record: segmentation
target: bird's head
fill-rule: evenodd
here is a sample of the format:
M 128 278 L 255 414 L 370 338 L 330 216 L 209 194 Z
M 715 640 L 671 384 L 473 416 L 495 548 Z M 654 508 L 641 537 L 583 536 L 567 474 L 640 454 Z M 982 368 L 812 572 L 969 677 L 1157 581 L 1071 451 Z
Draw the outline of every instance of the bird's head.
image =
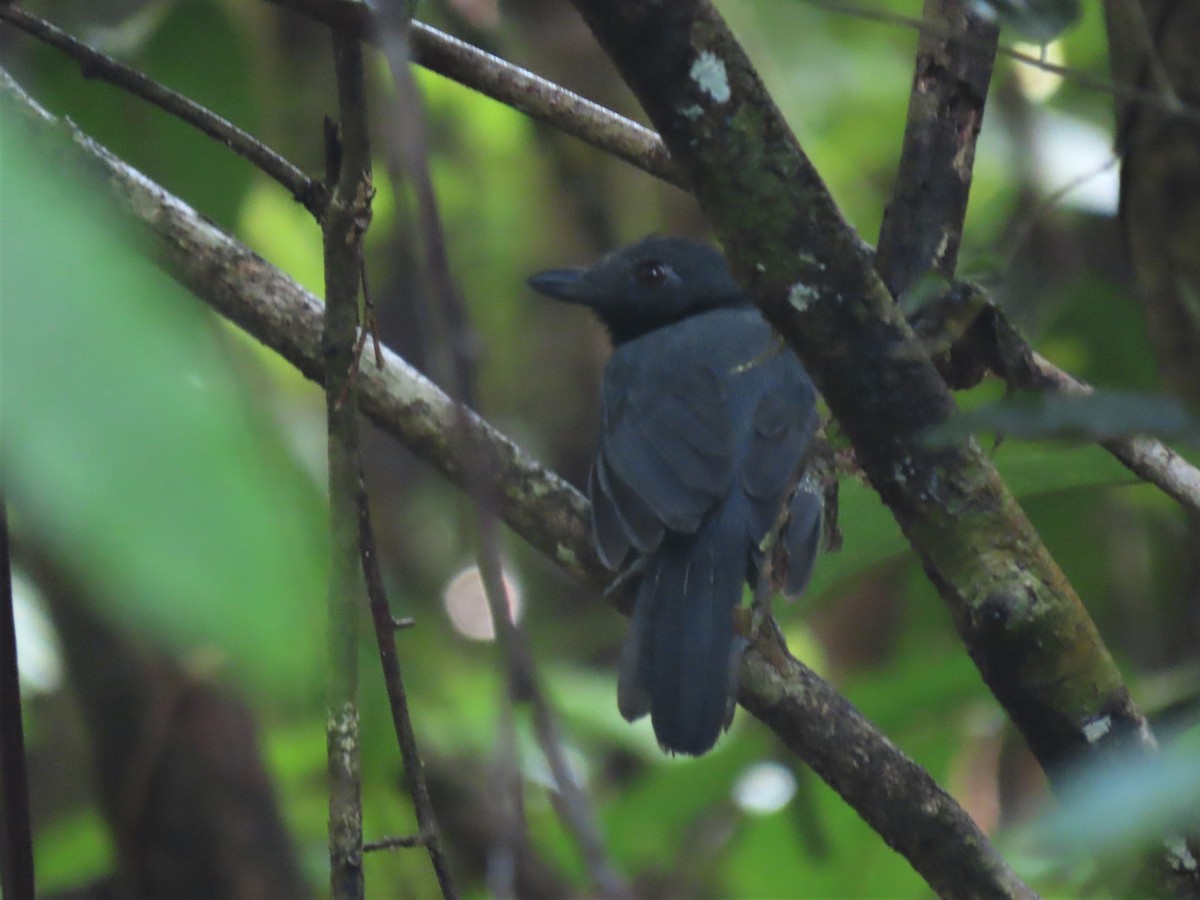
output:
M 536 274 L 529 279 L 529 284 L 537 291 L 553 298 L 586 306 L 592 309 L 608 330 L 615 345 L 691 316 L 715 308 L 737 306 L 747 302 L 720 253 L 707 244 L 675 237 L 651 236 L 612 252 L 589 267 L 552 270 Z

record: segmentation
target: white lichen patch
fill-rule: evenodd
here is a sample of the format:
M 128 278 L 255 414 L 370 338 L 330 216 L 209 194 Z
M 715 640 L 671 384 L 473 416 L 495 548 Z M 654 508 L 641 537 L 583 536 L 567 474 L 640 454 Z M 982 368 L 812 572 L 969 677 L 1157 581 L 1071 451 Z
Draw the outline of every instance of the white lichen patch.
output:
M 819 293 L 813 288 L 802 282 L 797 282 L 791 286 L 788 295 L 788 301 L 797 310 L 803 312 L 814 302 L 819 298 Z
M 1177 871 L 1190 872 L 1196 872 L 1198 867 L 1197 861 L 1189 849 L 1185 840 L 1181 837 L 1177 836 L 1166 839 L 1166 848 L 1171 860 L 1171 864 Z
M 693 63 L 689 71 L 689 76 L 702 92 L 707 93 L 717 104 L 722 104 L 730 100 L 731 92 L 724 62 L 714 54 L 708 51 L 702 51 Z
M 1105 715 L 1090 719 L 1084 723 L 1082 730 L 1086 741 L 1090 744 L 1095 743 L 1108 734 L 1112 726 L 1112 721 L 1110 716 Z
M 696 119 L 703 115 L 704 109 L 695 103 L 680 110 L 680 114 L 684 117 L 690 120 Z

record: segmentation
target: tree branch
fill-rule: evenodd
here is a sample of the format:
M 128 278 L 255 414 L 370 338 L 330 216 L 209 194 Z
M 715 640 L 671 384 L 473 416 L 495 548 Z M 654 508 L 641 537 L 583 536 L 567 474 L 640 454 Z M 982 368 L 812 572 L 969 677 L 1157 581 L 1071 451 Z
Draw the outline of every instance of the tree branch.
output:
M 789 654 L 776 630 L 763 629 L 744 657 L 740 699 L 826 780 L 942 895 L 969 897 L 1032 897 L 963 810 L 836 691 Z M 69 124 L 62 125 L 35 106 L 0 69 L 0 98 L 46 130 L 65 129 L 71 141 L 70 159 L 101 175 L 117 210 L 148 233 L 162 266 L 208 305 L 281 354 L 313 381 L 322 382 L 321 303 L 289 278 L 198 215 L 190 207 L 120 161 Z M 496 511 L 511 528 L 571 574 L 598 586 L 610 579 L 591 546 L 587 500 L 557 476 L 543 468 L 478 416 L 467 412 L 472 438 L 496 482 Z M 367 365 L 357 373 L 361 408 L 374 422 L 459 485 L 465 478 L 461 443 L 451 440 L 456 424 L 455 406 L 446 396 L 392 352 L 384 350 L 384 366 Z M 883 787 L 872 778 L 887 777 Z
M 0 21 L 5 21 L 63 52 L 78 62 L 84 77 L 100 79 L 143 99 L 189 124 L 233 150 L 290 191 L 294 198 L 319 219 L 328 200 L 327 192 L 321 183 L 312 179 L 286 159 L 246 132 L 192 100 L 168 88 L 140 72 L 122 64 L 73 37 L 45 20 L 26 11 L 16 4 L 0 4 Z
M 686 187 L 656 133 L 573 94 L 545 80 L 419 22 L 414 22 L 414 60 L 434 71 L 560 129 L 670 183 Z M 1142 437 L 1105 442 L 1101 445 L 1140 478 L 1156 486 L 1189 509 L 1200 515 L 1200 471 L 1155 438 Z M 348 0 L 268 0 L 367 39 L 373 34 L 373 13 L 362 4 Z M 1090 390 L 1086 384 L 1038 356 L 1044 379 L 1039 389 L 1055 389 L 1056 385 L 1076 384 Z M 925 28 L 936 39 L 947 39 L 944 29 Z M 821 0 L 826 5 L 843 8 L 830 0 Z M 1037 61 L 1017 56 L 1030 65 Z M 590 119 L 598 120 L 595 126 L 587 124 Z M 1027 384 L 1013 383 L 1018 387 L 1031 387 Z M 1150 100 L 1139 95 L 1142 103 Z
M 894 297 L 900 297 L 920 276 L 933 272 L 948 280 L 954 276 L 972 176 L 976 140 L 980 130 L 998 35 L 999 27 L 966 10 L 960 0 L 924 0 L 924 22 L 935 27 L 921 29 L 902 151 L 891 199 L 885 211 L 874 264 Z
M 845 222 L 815 169 L 786 125 L 746 55 L 708 2 L 674 3 L 627 0 L 576 0 L 577 7 L 646 109 L 706 211 L 738 276 L 803 361 L 855 448 L 859 462 L 924 563 L 978 668 L 1055 784 L 1066 762 L 1125 744 L 1151 751 L 1155 743 L 1086 610 L 988 459 L 973 440 L 934 449 L 920 436 L 955 410 L 953 397 L 874 269 L 874 257 Z M 1098 741 L 1089 725 L 1102 719 L 1109 727 Z
M 441 834 L 432 803 L 412 722 L 397 652 L 395 634 L 398 624 L 392 615 L 378 558 L 365 483 L 360 473 L 357 495 L 359 534 L 364 576 L 390 712 L 420 834 L 414 838 L 387 838 L 364 843 L 363 851 L 388 848 L 424 846 L 428 852 L 443 898 L 454 900 L 459 896 L 441 839 Z
M 329 206 L 321 220 L 324 252 L 325 302 L 321 336 L 327 425 L 329 520 L 331 562 L 328 591 L 328 671 L 327 748 L 329 779 L 329 841 L 331 896 L 336 900 L 360 900 L 364 897 L 360 746 L 358 692 L 358 616 L 363 595 L 362 548 L 359 539 L 359 495 L 362 476 L 357 407 L 359 286 L 363 278 L 362 240 L 370 219 L 372 189 L 366 91 L 361 43 L 341 32 L 333 31 L 333 55 L 339 107 L 339 125 L 326 121 L 326 174 L 332 189 Z
M 672 164 L 660 138 L 653 131 L 537 75 L 418 21 L 412 22 L 411 47 L 413 62 L 578 138 L 672 184 L 681 185 L 681 176 Z M 371 6 L 351 0 L 268 0 L 274 4 L 300 13 L 365 40 L 378 41 L 376 14 Z

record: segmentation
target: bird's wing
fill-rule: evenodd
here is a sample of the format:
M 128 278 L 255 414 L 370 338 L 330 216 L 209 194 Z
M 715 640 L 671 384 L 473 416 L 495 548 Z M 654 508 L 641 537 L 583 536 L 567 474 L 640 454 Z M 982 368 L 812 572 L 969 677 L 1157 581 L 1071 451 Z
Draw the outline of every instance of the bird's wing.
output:
M 767 363 L 774 368 L 761 373 L 767 388 L 762 394 L 752 416 L 752 433 L 741 481 L 751 512 L 747 522 L 751 544 L 757 546 L 775 526 L 786 501 L 788 516 L 781 538 L 786 553 L 787 567 L 783 590 L 788 597 L 795 597 L 804 590 L 815 561 L 821 524 L 822 497 L 808 478 L 800 479 L 802 466 L 807 456 L 818 425 L 815 390 L 801 369 L 789 356 Z
M 644 553 L 657 547 L 666 531 L 694 533 L 704 515 L 728 490 L 732 476 L 733 441 L 726 392 L 717 374 L 705 360 L 654 351 L 653 345 L 643 345 L 638 352 L 616 352 L 606 369 L 602 399 L 604 419 L 603 435 L 590 482 L 597 542 L 605 561 L 616 568 L 631 545 Z
M 753 431 L 741 483 L 751 505 L 750 539 L 757 544 L 773 526 L 789 491 L 794 486 L 800 465 L 806 455 L 816 429 L 817 421 L 813 390 L 798 374 L 798 367 L 792 366 L 786 369 L 780 368 L 770 380 L 771 387 L 761 397 L 753 413 L 752 422 Z

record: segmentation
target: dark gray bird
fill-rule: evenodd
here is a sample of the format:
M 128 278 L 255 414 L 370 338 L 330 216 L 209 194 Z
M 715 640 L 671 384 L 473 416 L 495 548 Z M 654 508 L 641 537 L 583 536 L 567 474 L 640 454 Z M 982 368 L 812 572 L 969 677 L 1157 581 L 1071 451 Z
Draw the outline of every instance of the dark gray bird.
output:
M 734 634 L 733 614 L 741 599 L 743 581 L 756 582 L 761 562 L 760 544 L 777 523 L 790 494 L 790 516 L 779 539 L 788 556 L 784 593 L 795 596 L 805 588 L 816 556 L 821 516 L 820 496 L 805 482 L 793 492 L 817 425 L 815 389 L 795 355 L 781 343 L 733 279 L 721 254 L 707 245 L 673 237 L 649 237 L 614 252 L 587 268 L 553 270 L 534 275 L 528 283 L 544 295 L 590 307 L 608 329 L 615 349 L 602 377 L 602 438 L 589 478 L 595 544 L 604 563 L 638 578 L 632 621 L 622 654 L 617 700 L 622 714 L 630 722 L 649 712 L 659 744 L 668 752 L 698 755 L 710 749 L 732 718 L 739 658 L 745 641 Z

